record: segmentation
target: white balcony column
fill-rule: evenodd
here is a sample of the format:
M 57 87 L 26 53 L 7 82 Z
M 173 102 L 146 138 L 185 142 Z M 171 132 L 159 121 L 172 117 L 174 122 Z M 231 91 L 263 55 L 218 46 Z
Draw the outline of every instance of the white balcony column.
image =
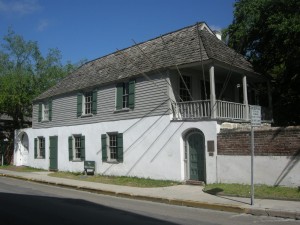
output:
M 210 96 L 211 112 L 211 118 L 216 118 L 217 116 L 217 107 L 216 103 L 215 86 L 214 70 L 214 66 L 212 64 L 209 69 L 210 81 Z
M 247 88 L 247 78 L 244 74 L 243 79 L 243 103 L 245 106 L 246 107 L 245 112 L 245 119 L 248 119 L 246 120 L 250 119 L 249 116 L 249 111 L 248 98 L 247 91 L 248 93 Z

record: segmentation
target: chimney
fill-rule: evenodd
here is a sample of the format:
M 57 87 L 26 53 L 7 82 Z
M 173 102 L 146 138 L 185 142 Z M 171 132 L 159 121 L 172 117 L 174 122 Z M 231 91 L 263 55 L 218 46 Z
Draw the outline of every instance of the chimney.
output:
M 216 30 L 213 31 L 216 37 L 220 40 L 222 40 L 222 33 L 220 31 Z

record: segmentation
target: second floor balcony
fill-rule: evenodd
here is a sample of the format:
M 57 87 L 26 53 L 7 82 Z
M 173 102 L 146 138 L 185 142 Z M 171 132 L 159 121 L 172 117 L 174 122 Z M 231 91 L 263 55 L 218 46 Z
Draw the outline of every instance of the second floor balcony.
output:
M 239 103 L 217 100 L 214 105 L 211 105 L 211 100 L 201 100 L 197 101 L 193 101 L 172 103 L 173 117 L 174 120 L 192 120 L 211 119 L 215 119 L 223 121 L 242 122 L 249 122 L 251 118 L 250 117 L 250 109 L 251 105 L 248 105 Z M 262 118 L 261 116 L 263 122 L 272 122 L 272 110 L 265 107 L 261 107 Z

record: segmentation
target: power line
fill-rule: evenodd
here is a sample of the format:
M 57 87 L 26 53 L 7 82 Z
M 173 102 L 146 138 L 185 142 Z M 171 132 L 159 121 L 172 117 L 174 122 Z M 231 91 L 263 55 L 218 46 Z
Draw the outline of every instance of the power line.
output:
M 199 24 L 197 21 L 197 31 L 198 41 L 200 53 L 200 58 L 202 70 L 202 77 L 204 85 L 204 88 L 205 100 L 207 100 L 207 96 L 206 83 L 205 74 L 203 62 L 202 51 L 201 41 L 199 31 Z
M 190 97 L 193 102 L 193 98 L 191 94 L 189 89 L 188 89 L 185 81 L 179 69 L 175 59 L 171 54 L 169 50 L 170 49 L 166 47 L 168 46 L 166 45 L 163 38 L 162 37 L 161 35 L 160 37 L 162 40 L 162 42 L 165 48 L 166 48 L 169 55 L 172 59 L 175 65 L 177 71 L 180 76 L 181 79 L 186 89 L 187 90 Z
M 124 152 L 124 153 L 128 151 L 129 151 L 130 148 L 139 140 L 143 137 L 145 133 L 146 133 L 160 120 L 164 115 L 164 114 L 160 116 L 154 121 L 155 122 L 151 124 L 150 127 L 149 127 L 135 140 Z
M 228 72 L 224 83 L 220 93 L 219 96 L 219 98 L 220 100 L 228 84 L 232 74 L 233 70 L 233 66 L 237 57 L 238 53 L 239 52 L 235 51 L 235 54 L 230 64 L 230 68 Z M 216 106 L 217 102 L 218 101 L 216 101 L 214 105 L 213 106 L 212 108 L 211 106 L 211 114 Z
M 167 96 L 170 101 L 171 99 L 171 102 L 175 102 L 169 97 L 169 95 L 162 90 L 161 87 L 158 86 L 154 81 L 150 79 L 148 75 L 144 72 L 142 71 L 143 72 L 136 71 L 136 73 L 141 74 L 149 81 L 153 83 L 163 94 Z M 132 64 L 136 67 L 134 61 L 133 63 L 131 59 L 127 54 L 127 57 Z M 122 54 L 126 56 L 124 51 L 121 51 L 117 49 L 118 51 L 122 52 Z
M 136 42 L 132 39 L 135 44 L 136 48 L 137 46 L 138 48 L 142 53 L 145 58 L 151 63 L 151 66 L 155 69 L 153 70 L 157 70 L 161 75 L 163 75 L 162 73 L 150 59 L 140 47 Z M 169 82 L 166 81 L 166 82 L 171 88 L 175 94 L 177 94 L 176 91 L 175 92 L 172 86 Z M 179 94 L 178 95 L 179 99 L 182 100 Z
M 184 123 L 185 122 L 181 122 L 181 124 L 172 134 L 165 143 L 158 151 L 154 157 L 152 158 L 150 162 L 152 163 L 155 159 L 160 153 L 163 148 L 167 145 L 174 135 L 182 126 Z
M 165 125 L 165 127 L 156 137 L 144 152 L 140 158 L 139 156 L 139 160 L 135 161 L 137 162 L 131 167 L 127 173 L 127 175 L 129 174 L 138 163 L 140 159 L 141 160 L 151 148 L 152 146 L 153 148 L 154 143 L 158 140 L 168 127 L 169 127 L 170 123 L 168 123 L 166 127 Z

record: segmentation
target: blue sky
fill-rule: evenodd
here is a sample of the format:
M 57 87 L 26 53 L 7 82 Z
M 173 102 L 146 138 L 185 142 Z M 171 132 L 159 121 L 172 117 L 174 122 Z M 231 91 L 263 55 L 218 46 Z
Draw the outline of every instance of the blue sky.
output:
M 49 48 L 58 48 L 62 54 L 62 63 L 69 61 L 75 63 L 83 59 L 91 60 L 130 46 L 134 44 L 132 40 L 139 43 L 158 36 L 199 22 L 204 21 L 213 29 L 219 29 L 227 27 L 233 21 L 233 5 L 236 0 L 119 0 L 0 0 L 0 42 L 10 26 L 17 34 L 21 35 L 27 40 L 37 41 L 40 48 L 44 56 L 45 56 Z

